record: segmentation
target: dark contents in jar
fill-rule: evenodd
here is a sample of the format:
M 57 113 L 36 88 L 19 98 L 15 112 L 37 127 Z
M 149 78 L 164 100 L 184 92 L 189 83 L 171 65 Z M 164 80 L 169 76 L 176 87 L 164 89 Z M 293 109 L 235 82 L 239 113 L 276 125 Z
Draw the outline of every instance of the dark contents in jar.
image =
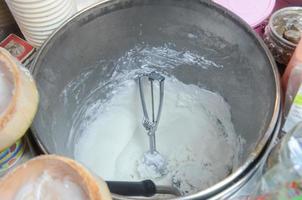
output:
M 280 36 L 289 41 L 295 44 L 298 44 L 299 40 L 300 42 L 302 31 L 302 13 L 298 11 L 296 12 L 292 11 L 291 13 L 283 13 L 275 17 L 275 19 L 273 21 L 273 26 L 276 31 Z
M 283 34 L 283 38 L 293 43 L 297 44 L 299 41 L 301 37 L 301 33 L 300 31 L 292 30 L 286 30 Z

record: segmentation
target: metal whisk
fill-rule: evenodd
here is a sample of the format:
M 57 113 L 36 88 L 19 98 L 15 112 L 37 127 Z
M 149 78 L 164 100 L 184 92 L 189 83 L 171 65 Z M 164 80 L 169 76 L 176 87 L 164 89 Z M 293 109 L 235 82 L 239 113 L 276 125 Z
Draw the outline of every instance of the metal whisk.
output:
M 146 130 L 149 137 L 149 148 L 150 148 L 148 152 L 144 154 L 143 162 L 148 166 L 152 167 L 157 174 L 158 172 L 161 176 L 166 174 L 166 162 L 164 158 L 160 155 L 156 148 L 156 135 L 155 135 L 159 122 L 161 114 L 163 102 L 164 94 L 164 83 L 165 77 L 160 74 L 156 72 L 151 72 L 151 73 L 140 75 L 138 79 L 139 85 L 140 96 L 142 107 L 144 117 L 143 118 L 143 125 Z M 151 93 L 151 120 L 148 114 L 143 87 L 143 78 L 147 78 L 150 83 Z M 155 112 L 154 86 L 155 82 L 159 82 L 159 102 L 157 112 Z

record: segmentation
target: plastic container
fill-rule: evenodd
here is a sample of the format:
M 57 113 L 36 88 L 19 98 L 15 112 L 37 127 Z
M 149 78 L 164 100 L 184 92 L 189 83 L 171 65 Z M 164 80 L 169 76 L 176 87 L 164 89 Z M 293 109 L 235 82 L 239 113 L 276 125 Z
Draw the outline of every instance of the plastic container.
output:
M 275 192 L 277 188 L 281 186 L 296 180 L 301 180 L 302 176 L 302 123 L 298 123 L 287 135 L 285 135 L 282 139 L 280 143 L 274 148 L 269 157 L 266 164 L 265 173 L 263 177 L 259 186 L 259 192 L 260 194 Z
M 302 63 L 293 67 L 290 74 L 289 79 L 285 92 L 285 102 L 284 111 L 286 117 L 291 107 L 295 97 L 301 86 L 302 82 Z
M 264 39 L 264 41 L 270 50 L 274 57 L 277 62 L 281 64 L 288 65 L 289 61 L 292 56 L 297 45 L 297 44 L 283 38 L 282 33 L 279 33 L 276 28 L 276 23 L 281 20 L 285 21 L 285 25 L 289 20 L 293 20 L 293 16 L 294 14 L 296 19 L 302 17 L 302 8 L 300 7 L 288 7 L 280 10 L 279 10 L 272 15 L 267 26 L 265 30 Z
M 266 21 L 272 12 L 275 6 L 276 0 L 212 0 L 216 3 L 226 8 L 239 16 L 251 26 L 253 29 L 261 35 L 266 24 Z
M 287 92 L 287 96 L 286 98 L 287 102 L 286 103 L 287 108 L 286 108 L 288 113 L 286 113 L 285 121 L 283 126 L 282 130 L 284 133 L 288 133 L 297 123 L 302 122 L 302 84 L 295 84 L 295 83 L 299 83 L 301 80 L 299 82 L 300 77 L 296 77 L 296 78 L 292 87 L 289 87 L 290 90 Z M 292 92 L 293 94 L 296 93 L 295 95 L 289 94 Z M 301 75 L 301 71 L 299 74 Z M 297 90 L 297 92 L 294 91 Z M 300 65 L 299 68 L 301 67 Z

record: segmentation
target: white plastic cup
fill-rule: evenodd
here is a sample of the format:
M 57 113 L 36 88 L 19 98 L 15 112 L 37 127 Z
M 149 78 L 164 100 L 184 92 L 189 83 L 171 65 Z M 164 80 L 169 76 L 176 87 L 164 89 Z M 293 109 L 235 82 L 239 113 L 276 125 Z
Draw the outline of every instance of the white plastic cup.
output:
M 20 29 L 28 42 L 32 45 L 36 47 L 40 47 L 49 36 L 63 23 L 77 11 L 76 4 L 75 0 L 5 0 L 14 17 Z

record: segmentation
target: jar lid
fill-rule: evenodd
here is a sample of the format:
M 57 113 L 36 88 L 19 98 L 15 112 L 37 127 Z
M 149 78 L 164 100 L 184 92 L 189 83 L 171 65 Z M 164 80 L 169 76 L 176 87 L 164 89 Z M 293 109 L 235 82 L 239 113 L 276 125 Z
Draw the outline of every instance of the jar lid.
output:
M 250 26 L 254 28 L 261 24 L 265 19 L 267 19 L 273 10 L 276 2 L 276 0 L 212 0 L 216 3 L 219 4 L 224 7 L 236 14 L 249 24 Z

